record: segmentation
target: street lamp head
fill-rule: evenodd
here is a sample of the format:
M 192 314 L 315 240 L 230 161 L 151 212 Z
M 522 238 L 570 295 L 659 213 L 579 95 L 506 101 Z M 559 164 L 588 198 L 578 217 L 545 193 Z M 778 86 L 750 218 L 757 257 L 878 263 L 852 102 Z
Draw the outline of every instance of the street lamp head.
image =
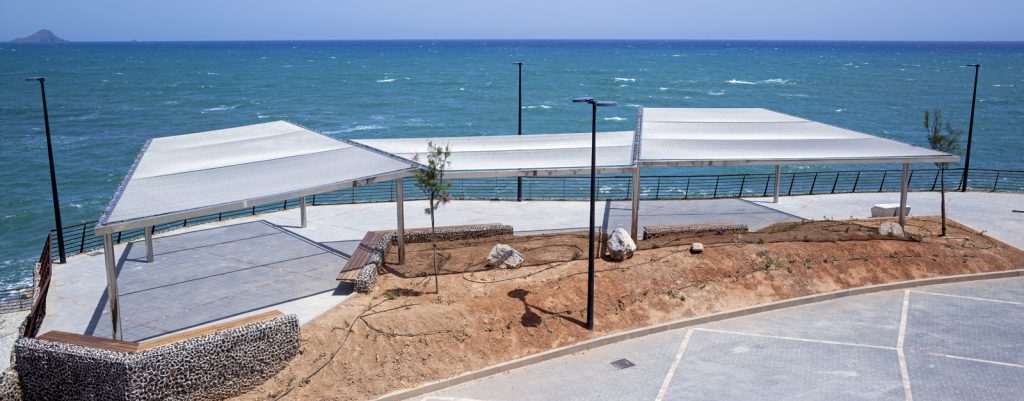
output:
M 524 63 L 520 61 L 514 61 L 512 64 L 520 66 L 522 66 Z
M 575 103 L 590 103 L 594 102 L 594 98 L 590 97 L 576 97 L 578 98 L 574 98 L 571 100 Z
M 593 104 L 598 107 L 612 107 L 617 106 L 617 102 L 613 101 L 597 101 L 593 102 Z
M 980 67 L 980 64 L 968 64 L 964 66 L 969 67 L 976 67 L 974 68 Z
M 45 77 L 28 77 L 30 78 L 25 78 L 26 81 L 41 81 L 39 82 L 45 81 Z

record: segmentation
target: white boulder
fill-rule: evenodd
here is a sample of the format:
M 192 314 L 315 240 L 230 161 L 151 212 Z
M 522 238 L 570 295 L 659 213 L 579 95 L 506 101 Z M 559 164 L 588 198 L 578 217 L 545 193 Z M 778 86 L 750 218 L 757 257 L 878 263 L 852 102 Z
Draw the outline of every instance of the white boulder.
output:
M 902 227 L 898 223 L 890 222 L 882 222 L 879 227 L 879 234 L 892 237 L 905 237 L 906 235 Z
M 690 251 L 693 254 L 699 254 L 703 252 L 704 250 L 704 246 L 703 244 L 698 242 L 694 242 L 691 246 Z
M 524 259 L 523 255 L 521 253 L 510 246 L 505 244 L 497 244 L 492 249 L 489 254 L 487 261 L 487 266 L 492 268 L 511 269 L 516 269 L 522 266 Z
M 607 246 L 609 257 L 610 258 L 617 261 L 622 261 L 632 257 L 637 248 L 635 243 L 625 229 L 621 228 L 617 228 L 612 233 L 607 242 Z

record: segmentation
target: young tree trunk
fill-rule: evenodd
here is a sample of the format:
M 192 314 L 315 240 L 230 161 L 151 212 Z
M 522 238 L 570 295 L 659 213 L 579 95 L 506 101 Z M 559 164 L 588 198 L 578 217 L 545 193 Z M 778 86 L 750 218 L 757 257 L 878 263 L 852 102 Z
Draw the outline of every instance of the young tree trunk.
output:
M 946 211 L 945 196 L 944 173 L 944 165 L 940 167 L 940 198 L 941 220 L 941 236 L 946 236 Z
M 435 228 L 434 201 L 435 197 L 432 195 L 430 199 L 430 207 L 431 229 L 432 255 L 432 264 L 435 275 L 435 293 L 439 295 L 438 270 L 436 258 L 437 254 L 436 233 Z

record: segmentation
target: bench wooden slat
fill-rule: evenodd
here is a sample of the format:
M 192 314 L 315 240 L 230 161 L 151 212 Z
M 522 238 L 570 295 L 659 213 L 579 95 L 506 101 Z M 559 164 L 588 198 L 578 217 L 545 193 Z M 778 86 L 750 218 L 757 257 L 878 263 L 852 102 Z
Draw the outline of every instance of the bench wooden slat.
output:
M 361 270 L 369 261 L 374 253 L 373 246 L 388 232 L 384 231 L 369 231 L 364 236 L 346 263 L 337 278 L 340 281 L 348 281 L 355 280 Z

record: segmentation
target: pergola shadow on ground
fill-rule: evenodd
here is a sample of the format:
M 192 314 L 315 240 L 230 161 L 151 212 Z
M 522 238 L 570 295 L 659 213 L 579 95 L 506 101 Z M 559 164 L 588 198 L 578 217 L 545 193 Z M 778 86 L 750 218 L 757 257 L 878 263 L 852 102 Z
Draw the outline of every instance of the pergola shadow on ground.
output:
M 124 340 L 139 341 L 264 309 L 294 300 L 328 292 L 346 295 L 352 291 L 351 284 L 335 282 L 334 276 L 347 259 L 346 243 L 332 247 L 308 239 L 274 224 L 261 220 L 154 238 L 157 258 L 151 263 L 146 263 L 146 250 L 142 243 L 129 244 L 117 264 L 122 309 L 126 312 L 123 325 Z M 102 337 L 112 336 L 106 291 L 98 302 L 84 334 Z

